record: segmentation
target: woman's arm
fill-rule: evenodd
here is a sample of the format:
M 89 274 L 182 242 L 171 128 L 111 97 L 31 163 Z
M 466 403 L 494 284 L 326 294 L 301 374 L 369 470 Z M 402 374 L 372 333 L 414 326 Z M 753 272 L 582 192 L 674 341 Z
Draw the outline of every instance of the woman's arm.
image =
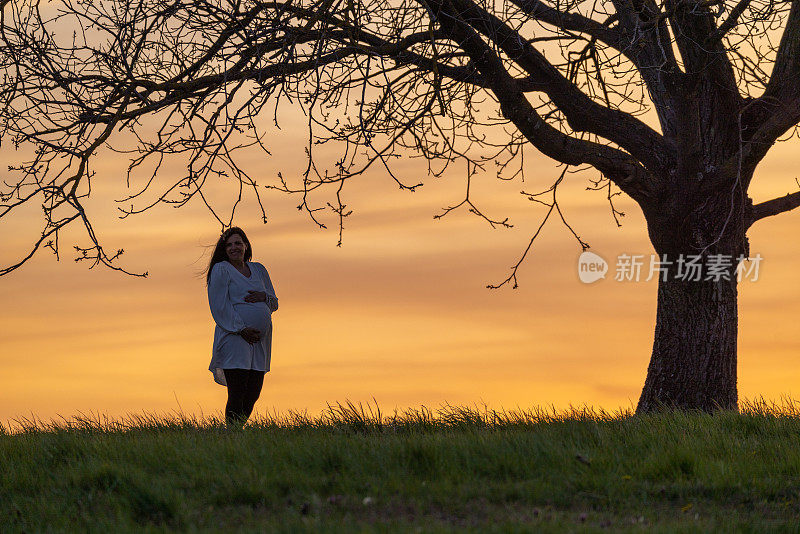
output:
M 272 312 L 277 311 L 278 307 L 278 300 L 272 283 L 268 273 L 265 267 L 259 263 L 258 265 L 261 267 L 262 272 L 262 276 L 264 280 L 264 285 L 266 289 L 267 296 L 266 300 L 267 304 Z
M 267 304 L 271 311 L 272 312 L 273 312 L 277 311 L 279 306 L 277 297 L 276 297 L 272 295 L 268 295 L 267 298 Z
M 240 333 L 246 326 L 244 322 L 235 310 L 229 296 L 228 285 L 230 277 L 229 273 L 222 263 L 218 263 L 213 266 L 210 281 L 208 287 L 208 295 L 209 303 L 212 315 L 217 325 L 224 330 L 231 333 Z

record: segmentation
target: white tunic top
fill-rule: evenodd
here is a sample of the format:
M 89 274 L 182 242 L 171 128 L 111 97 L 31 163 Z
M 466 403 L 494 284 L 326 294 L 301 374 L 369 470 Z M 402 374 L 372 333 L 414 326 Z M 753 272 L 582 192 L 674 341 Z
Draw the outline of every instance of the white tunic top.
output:
M 210 368 L 216 382 L 222 385 L 226 385 L 223 369 L 249 369 L 268 372 L 270 368 L 272 332 L 271 312 L 277 310 L 277 300 L 273 286 L 265 267 L 258 262 L 247 262 L 251 274 L 249 278 L 245 276 L 226 260 L 213 265 L 208 288 L 208 295 L 211 313 L 216 324 Z M 260 341 L 254 344 L 249 343 L 237 333 L 247 326 L 260 331 Z M 274 309 L 268 306 L 267 302 L 244 302 L 249 290 L 265 292 Z

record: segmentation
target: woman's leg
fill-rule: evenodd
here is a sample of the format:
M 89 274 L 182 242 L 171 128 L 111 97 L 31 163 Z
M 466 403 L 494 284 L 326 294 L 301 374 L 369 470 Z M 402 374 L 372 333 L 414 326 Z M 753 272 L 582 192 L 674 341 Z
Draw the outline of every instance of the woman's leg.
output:
M 262 389 L 265 373 L 263 371 L 249 370 L 248 375 L 247 389 L 243 405 L 243 410 L 245 415 L 245 419 L 249 417 L 253 410 L 255 402 L 258 400 Z
M 225 410 L 226 423 L 229 425 L 234 424 L 242 426 L 249 415 L 245 410 L 250 370 L 244 369 L 223 369 L 227 384 L 228 398 Z

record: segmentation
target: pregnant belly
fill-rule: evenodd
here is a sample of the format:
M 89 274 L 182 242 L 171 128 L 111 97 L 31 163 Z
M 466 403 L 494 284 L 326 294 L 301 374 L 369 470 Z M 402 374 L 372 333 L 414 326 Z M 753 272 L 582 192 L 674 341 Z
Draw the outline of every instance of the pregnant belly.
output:
M 247 327 L 254 328 L 264 334 L 270 323 L 270 311 L 266 303 L 243 303 L 234 305 L 235 309 L 244 322 Z

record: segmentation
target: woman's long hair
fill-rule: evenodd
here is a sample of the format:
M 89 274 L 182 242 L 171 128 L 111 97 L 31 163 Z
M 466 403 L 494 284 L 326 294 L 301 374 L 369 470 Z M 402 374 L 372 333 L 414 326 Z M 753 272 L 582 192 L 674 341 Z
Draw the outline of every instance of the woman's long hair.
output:
M 228 259 L 225 249 L 226 241 L 233 235 L 238 234 L 246 245 L 246 250 L 244 256 L 244 262 L 252 260 L 252 248 L 246 235 L 242 229 L 237 227 L 231 227 L 223 232 L 220 236 L 216 244 L 208 267 L 206 271 L 206 281 L 208 286 L 214 265 L 223 261 L 227 261 Z

